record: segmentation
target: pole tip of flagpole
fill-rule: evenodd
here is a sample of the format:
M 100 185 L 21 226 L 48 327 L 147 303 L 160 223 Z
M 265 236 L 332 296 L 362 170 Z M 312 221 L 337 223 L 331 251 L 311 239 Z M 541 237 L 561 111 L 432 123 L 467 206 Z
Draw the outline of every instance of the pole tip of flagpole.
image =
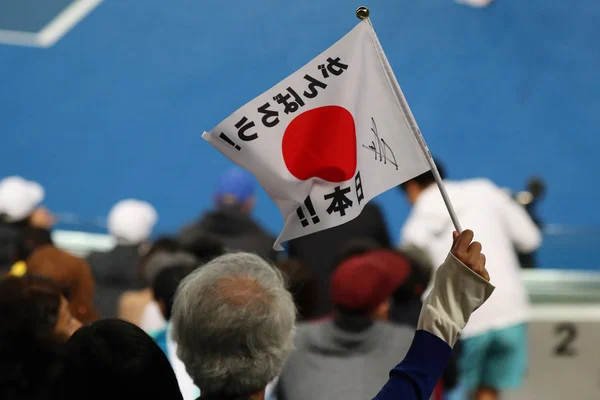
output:
M 364 6 L 361 6 L 357 8 L 356 13 L 357 18 L 358 18 L 362 20 L 369 18 L 369 10 L 368 8 Z

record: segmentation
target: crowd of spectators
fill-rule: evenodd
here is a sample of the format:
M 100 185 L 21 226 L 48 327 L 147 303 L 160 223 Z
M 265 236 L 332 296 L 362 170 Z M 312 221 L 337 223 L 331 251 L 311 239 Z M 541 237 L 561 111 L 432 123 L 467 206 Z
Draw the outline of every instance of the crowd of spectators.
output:
M 447 231 L 443 257 L 429 248 L 439 237 L 412 240 L 406 230 L 402 246 L 392 245 L 383 214 L 376 204 L 369 204 L 358 218 L 345 225 L 291 241 L 286 256 L 273 251 L 274 238 L 252 218 L 255 189 L 253 178 L 241 169 L 231 169 L 223 175 L 214 194 L 214 209 L 170 236 L 152 236 L 159 214 L 149 202 L 130 199 L 118 202 L 108 214 L 107 232 L 115 238 L 116 246 L 108 252 L 91 252 L 84 260 L 55 246 L 52 240 L 53 215 L 43 207 L 44 191 L 40 185 L 15 176 L 0 180 L 0 399 L 27 399 L 124 398 L 236 400 L 355 399 L 436 399 L 460 380 L 460 354 L 453 351 L 472 312 L 483 305 L 493 292 L 481 247 L 469 229 L 461 234 Z M 409 185 L 404 187 L 410 199 L 418 189 Z M 480 396 L 478 382 L 473 382 L 473 395 Z M 518 282 L 506 280 L 513 293 Z M 499 393 L 501 387 L 482 394 Z

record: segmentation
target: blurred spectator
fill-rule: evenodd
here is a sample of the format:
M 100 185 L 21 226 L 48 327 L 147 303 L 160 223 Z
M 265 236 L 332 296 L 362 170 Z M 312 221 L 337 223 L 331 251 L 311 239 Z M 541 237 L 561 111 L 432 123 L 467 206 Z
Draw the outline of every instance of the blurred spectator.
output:
M 198 235 L 192 240 L 182 244 L 182 250 L 194 256 L 196 259 L 199 265 L 204 264 L 219 256 L 226 254 L 227 250 L 223 243 L 214 236 L 206 235 Z
M 32 275 L 26 275 L 22 277 L 8 277 L 0 280 L 0 398 L 4 400 L 31 399 L 47 398 L 60 372 L 56 365 L 60 350 L 59 345 L 72 335 L 81 325 L 69 312 L 68 303 L 57 284 L 49 279 Z
M 525 252 L 536 250 L 541 245 L 541 234 L 525 210 L 506 193 L 486 179 L 473 179 L 461 181 L 445 181 L 446 188 L 462 224 L 477 231 L 477 239 L 484 243 L 490 273 L 498 287 L 493 297 L 472 318 L 464 331 L 460 361 L 460 371 L 461 379 L 467 390 L 475 393 L 476 399 L 496 399 L 501 391 L 521 387 L 527 364 L 527 337 L 526 324 L 530 313 L 527 294 L 520 275 L 520 267 L 515 249 Z M 411 213 L 402 230 L 402 243 L 413 245 L 426 251 L 435 265 L 439 265 L 446 256 L 447 250 L 451 245 L 450 236 L 454 228 L 437 188 L 432 172 L 427 172 L 405 183 L 402 187 L 413 207 Z
M 158 274 L 163 270 L 169 268 L 173 265 L 183 265 L 195 268 L 221 255 L 225 254 L 226 250 L 221 243 L 217 240 L 207 236 L 197 236 L 183 251 L 172 253 L 157 253 L 149 261 L 146 267 L 146 274 L 148 278 L 152 280 L 153 284 L 156 282 Z M 165 329 L 167 326 L 165 318 L 163 317 L 164 311 L 161 311 L 156 301 L 152 299 L 145 308 L 142 315 L 140 327 L 148 332 L 151 331 Z
M 276 263 L 279 269 L 287 279 L 288 285 L 288 289 L 292 295 L 297 309 L 297 321 L 305 321 L 313 319 L 318 316 L 316 312 L 317 300 L 316 294 L 317 284 L 309 268 L 296 260 L 283 260 Z
M 153 206 L 146 202 L 130 199 L 117 203 L 110 211 L 108 217 L 108 230 L 110 234 L 116 241 L 116 247 L 108 252 L 92 252 L 87 259 L 92 269 L 96 284 L 96 290 L 95 303 L 102 317 L 113 318 L 118 315 L 118 300 L 122 293 L 128 290 L 139 290 L 145 287 L 136 270 L 140 255 L 140 248 L 149 238 L 157 219 L 157 214 Z
M 152 280 L 147 276 L 146 267 L 150 258 L 152 258 L 156 253 L 160 252 L 173 253 L 182 249 L 181 245 L 174 236 L 162 236 L 150 243 L 146 243 L 140 246 L 140 257 L 137 266 L 138 275 L 147 286 L 152 285 Z
M 174 373 L 165 355 L 149 336 L 138 327 L 122 320 L 109 319 L 98 321 L 83 327 L 74 334 L 65 344 L 64 369 L 59 390 L 59 398 L 63 400 L 78 399 L 103 400 L 115 398 L 122 399 L 165 399 L 173 400 L 182 399 Z
M 4 274 L 13 264 L 16 260 L 15 249 L 23 231 L 27 227 L 35 227 L 48 230 L 52 227 L 55 221 L 54 217 L 46 208 L 41 206 L 45 195 L 44 190 L 38 183 L 26 180 L 20 177 L 13 176 L 5 178 L 0 181 L 0 275 Z
M 525 208 L 536 225 L 541 229 L 543 228 L 543 223 L 538 211 L 539 204 L 544 197 L 546 190 L 544 181 L 538 177 L 532 177 L 528 180 L 526 190 L 518 193 L 514 196 L 517 202 Z M 522 268 L 537 268 L 537 256 L 536 251 L 528 252 L 518 252 L 519 260 Z
M 95 288 L 93 277 L 89 266 L 86 261 L 53 246 L 44 230 L 29 227 L 25 229 L 22 237 L 23 243 L 18 246 L 22 255 L 27 256 L 25 260 L 17 264 L 17 268 L 13 268 L 13 274 L 18 275 L 25 273 L 43 276 L 51 279 L 56 282 L 69 299 L 69 308 L 72 315 L 84 323 L 90 322 L 97 319 L 97 313 L 93 304 L 93 299 Z
M 366 238 L 360 238 L 349 241 L 342 249 L 336 257 L 336 266 L 354 257 L 371 253 L 384 255 L 383 261 L 389 264 L 389 268 L 405 268 L 408 272 L 407 278 L 396 290 L 392 296 L 388 315 L 390 320 L 400 325 L 407 325 L 416 328 L 422 304 L 421 296 L 430 280 L 432 268 L 428 262 L 423 260 L 423 252 L 412 247 L 408 247 L 402 251 L 384 249 L 374 240 Z
M 118 301 L 119 318 L 123 319 L 141 327 L 147 331 L 153 331 L 165 328 L 166 323 L 157 305 L 153 299 L 151 286 L 157 273 L 162 269 L 170 265 L 186 264 L 191 266 L 196 264 L 196 258 L 188 253 L 183 251 L 180 244 L 175 238 L 167 237 L 161 237 L 146 249 L 142 249 L 141 256 L 137 267 L 138 275 L 143 283 L 144 288 L 139 290 L 130 290 L 123 293 Z
M 395 252 L 388 250 L 380 250 L 350 257 L 335 270 L 331 280 L 331 296 L 337 308 L 332 319 L 298 325 L 295 341 L 295 350 L 287 361 L 280 377 L 277 392 L 277 400 L 314 399 L 362 400 L 372 398 L 387 381 L 389 372 L 408 351 L 414 334 L 414 326 L 398 326 L 386 321 L 393 293 L 408 279 L 410 268 L 408 262 Z
M 154 298 L 158 305 L 168 325 L 164 329 L 151 333 L 151 335 L 170 361 L 176 376 L 184 400 L 194 400 L 200 395 L 200 391 L 194 384 L 192 380 L 185 370 L 185 366 L 177 355 L 177 344 L 172 340 L 171 326 L 170 322 L 175 294 L 179 285 L 184 278 L 192 272 L 195 268 L 188 266 L 171 266 L 160 271 L 154 280 L 153 289 Z
M 344 245 L 353 239 L 362 238 L 371 239 L 383 248 L 390 248 L 391 244 L 385 219 L 380 207 L 374 203 L 368 203 L 357 218 L 342 225 L 318 232 L 289 241 L 288 248 L 288 254 L 290 258 L 299 260 L 310 269 L 318 284 L 316 316 L 323 316 L 333 312 L 333 306 L 330 296 L 329 289 L 330 277 L 333 272 L 336 257 Z
M 51 233 L 49 230 L 31 226 L 27 226 L 22 231 L 18 237 L 14 252 L 14 260 L 16 261 L 11 268 L 10 275 L 17 276 L 23 276 L 27 271 L 27 266 L 25 261 L 29 258 L 34 251 L 44 246 L 54 246 Z
M 404 265 L 407 260 L 410 266 L 408 277 L 395 291 L 392 295 L 388 318 L 390 322 L 403 326 L 417 327 L 419 317 L 422 306 L 421 298 L 432 277 L 433 267 L 429 258 L 423 250 L 407 244 L 400 251 L 392 250 L 386 250 L 392 255 L 385 258 L 392 269 L 396 265 Z M 347 243 L 337 258 L 338 265 L 352 257 L 384 250 L 373 240 L 363 238 L 353 240 Z M 446 391 L 452 389 L 457 385 L 459 376 L 457 355 L 460 351 L 460 343 L 455 346 L 453 354 L 444 372 L 443 378 L 440 384 L 440 390 Z
M 228 249 L 234 251 L 245 251 L 254 253 L 268 260 L 276 260 L 276 252 L 272 249 L 275 239 L 252 218 L 251 213 L 256 201 L 255 194 L 255 181 L 253 176 L 245 170 L 236 167 L 228 170 L 220 177 L 214 197 L 214 201 L 216 209 L 203 215 L 201 219 L 183 228 L 179 235 L 179 239 L 185 248 L 195 241 L 198 236 L 210 236 L 220 241 Z
M 410 266 L 409 274 L 405 282 L 397 288 L 392 297 L 392 301 L 389 316 L 390 321 L 402 325 L 409 325 L 416 328 L 422 303 L 422 296 L 432 277 L 433 267 L 428 258 L 424 255 L 422 250 L 409 246 L 404 246 L 402 250 L 396 252 L 396 259 L 400 258 L 406 260 Z M 399 262 L 390 257 L 388 262 L 392 265 Z

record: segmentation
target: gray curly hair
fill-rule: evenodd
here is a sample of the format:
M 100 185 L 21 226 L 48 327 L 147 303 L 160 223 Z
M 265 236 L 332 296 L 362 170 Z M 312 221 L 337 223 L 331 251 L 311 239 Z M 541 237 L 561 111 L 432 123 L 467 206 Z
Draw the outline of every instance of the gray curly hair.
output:
M 205 395 L 247 396 L 264 390 L 268 383 L 280 374 L 283 365 L 293 347 L 296 311 L 292 296 L 286 289 L 283 277 L 279 271 L 257 255 L 246 253 L 233 253 L 218 257 L 194 272 L 181 283 L 175 298 L 172 321 L 173 327 L 173 337 L 178 346 L 177 354 L 185 365 L 188 374 Z

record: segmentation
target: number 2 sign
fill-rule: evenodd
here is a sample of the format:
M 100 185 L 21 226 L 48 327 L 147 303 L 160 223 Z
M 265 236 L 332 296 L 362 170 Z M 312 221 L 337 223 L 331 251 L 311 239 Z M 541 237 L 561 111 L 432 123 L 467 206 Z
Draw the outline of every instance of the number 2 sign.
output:
M 556 336 L 559 340 L 557 344 L 554 349 L 554 355 L 558 357 L 573 357 L 577 355 L 577 350 L 575 344 L 578 334 L 577 326 L 572 323 L 564 322 L 556 325 L 554 329 Z

